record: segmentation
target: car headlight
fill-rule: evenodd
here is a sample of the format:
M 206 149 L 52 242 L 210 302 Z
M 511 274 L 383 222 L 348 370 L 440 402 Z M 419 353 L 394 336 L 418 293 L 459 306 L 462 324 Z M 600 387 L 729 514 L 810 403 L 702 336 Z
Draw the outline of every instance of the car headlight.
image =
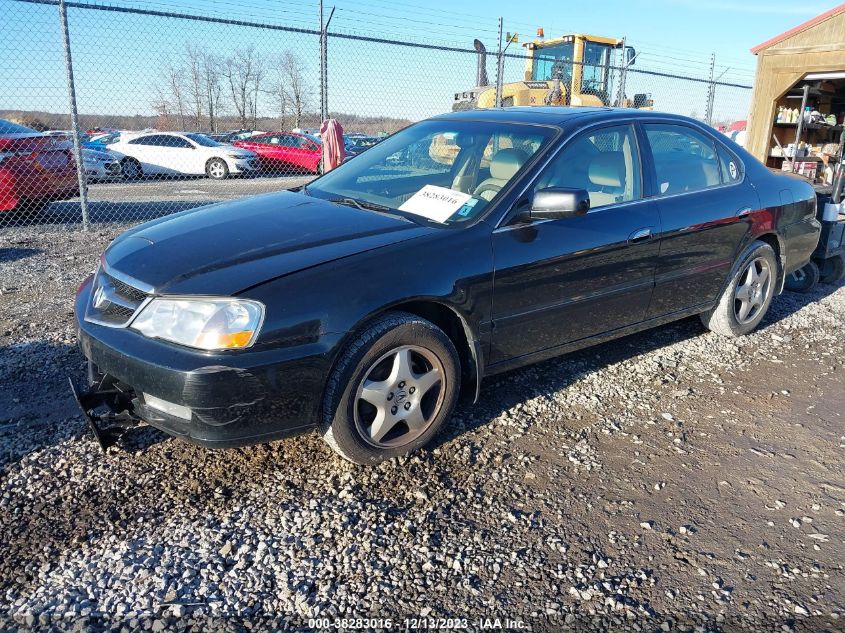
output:
M 248 159 L 252 157 L 252 155 L 248 154 L 235 153 L 232 153 L 228 154 L 229 157 L 238 160 L 243 160 Z
M 232 349 L 249 347 L 256 338 L 263 319 L 264 309 L 262 304 L 254 301 L 238 299 L 180 299 L 155 298 L 143 308 L 130 327 L 150 338 L 158 338 L 198 349 L 211 350 Z

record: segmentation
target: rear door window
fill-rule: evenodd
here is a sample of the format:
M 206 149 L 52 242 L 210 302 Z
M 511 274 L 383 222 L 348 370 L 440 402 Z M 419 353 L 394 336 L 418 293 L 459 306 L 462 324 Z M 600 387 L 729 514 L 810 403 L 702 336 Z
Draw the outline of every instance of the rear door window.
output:
M 129 144 L 141 145 L 150 146 L 161 146 L 162 144 L 161 140 L 163 136 L 159 135 L 150 135 L 136 138 L 129 141 Z
M 166 147 L 173 148 L 190 148 L 194 147 L 186 140 L 175 136 L 161 136 L 163 142 L 161 144 Z
M 671 124 L 644 124 L 643 128 L 652 151 L 659 195 L 669 195 L 697 191 L 721 184 L 720 167 L 713 140 L 690 127 Z

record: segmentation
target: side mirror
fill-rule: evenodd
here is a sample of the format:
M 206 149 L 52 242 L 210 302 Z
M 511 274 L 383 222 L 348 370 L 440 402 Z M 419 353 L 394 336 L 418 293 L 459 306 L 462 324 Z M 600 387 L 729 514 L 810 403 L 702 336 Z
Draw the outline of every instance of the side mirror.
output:
M 589 211 L 590 205 L 589 195 L 586 190 L 566 187 L 549 187 L 538 191 L 534 194 L 531 204 L 530 214 L 532 220 L 547 219 L 559 219 L 568 217 L 585 215 Z
M 633 65 L 635 61 L 636 56 L 636 52 L 634 48 L 629 46 L 626 46 L 624 51 L 625 63 L 626 66 Z

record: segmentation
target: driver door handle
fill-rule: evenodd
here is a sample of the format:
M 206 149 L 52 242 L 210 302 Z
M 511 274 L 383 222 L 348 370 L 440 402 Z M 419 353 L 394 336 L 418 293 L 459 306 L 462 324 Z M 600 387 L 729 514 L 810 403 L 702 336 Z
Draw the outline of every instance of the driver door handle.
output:
M 651 239 L 653 235 L 651 227 L 647 227 L 645 228 L 639 229 L 630 234 L 627 240 L 629 244 L 641 242 Z

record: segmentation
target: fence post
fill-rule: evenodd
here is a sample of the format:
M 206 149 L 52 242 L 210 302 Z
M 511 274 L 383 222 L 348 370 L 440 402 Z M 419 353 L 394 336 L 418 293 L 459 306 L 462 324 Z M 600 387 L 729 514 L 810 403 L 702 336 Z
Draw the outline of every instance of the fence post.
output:
M 319 0 L 319 7 L 320 35 L 320 103 L 321 121 L 326 120 L 327 116 L 326 112 L 327 108 L 326 99 L 326 91 L 325 87 L 326 81 L 325 73 L 326 69 L 325 58 L 326 53 L 325 44 L 324 12 L 323 5 L 323 0 Z
M 503 57 L 502 43 L 503 33 L 503 19 L 501 16 L 498 21 L 498 41 L 497 64 L 496 87 L 495 108 L 502 108 L 502 91 L 503 69 L 504 58 Z
M 73 146 L 73 154 L 77 172 L 83 228 L 87 232 L 90 228 L 90 219 L 88 205 L 86 176 L 82 159 L 78 115 L 69 32 L 65 0 L 59 0 L 59 9 L 63 40 L 69 103 L 71 115 Z

